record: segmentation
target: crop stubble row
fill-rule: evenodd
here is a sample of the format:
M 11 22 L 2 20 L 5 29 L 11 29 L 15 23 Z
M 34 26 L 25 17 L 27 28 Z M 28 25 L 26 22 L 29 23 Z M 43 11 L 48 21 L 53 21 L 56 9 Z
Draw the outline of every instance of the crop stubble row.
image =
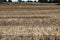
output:
M 22 5 L 18 6 L 20 5 L 16 6 L 12 6 L 14 5 L 10 6 L 2 5 L 4 6 L 0 6 L 0 39 L 3 40 L 50 40 L 48 39 L 53 40 L 53 39 L 56 40 L 54 39 L 58 40 L 60 35 L 60 26 L 59 28 L 60 24 L 60 17 L 59 19 L 60 15 L 60 10 L 59 12 L 60 8 L 60 7 L 56 5 L 57 6 L 53 5 L 55 6 L 52 5 L 48 6 L 50 5 L 46 6 L 48 5 L 44 6 L 46 5 L 40 6 L 42 5 L 38 6 L 40 5 L 36 6 L 34 5 L 30 6 L 32 5 L 27 6 L 29 5 L 21 6 Z M 10 3 L 10 5 L 11 5 L 11 4 Z M 51 37 L 51 38 L 50 39 L 50 37 Z

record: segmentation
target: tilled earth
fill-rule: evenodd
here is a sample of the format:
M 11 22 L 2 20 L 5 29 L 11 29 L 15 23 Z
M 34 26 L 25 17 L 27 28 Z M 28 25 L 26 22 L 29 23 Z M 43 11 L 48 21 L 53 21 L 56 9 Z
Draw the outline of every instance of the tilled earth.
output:
M 49 4 L 50 3 L 43 4 L 45 3 L 3 3 L 1 4 L 0 5 L 0 40 L 60 40 L 60 5 L 57 5 L 53 3 Z

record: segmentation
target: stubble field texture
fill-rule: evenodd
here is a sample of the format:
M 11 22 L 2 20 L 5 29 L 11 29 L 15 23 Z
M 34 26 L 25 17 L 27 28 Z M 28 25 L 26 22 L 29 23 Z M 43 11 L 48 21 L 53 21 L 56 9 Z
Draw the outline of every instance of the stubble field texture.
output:
M 23 2 L 19 3 L 0 3 L 0 40 L 60 40 L 60 5 L 55 4 L 57 3 L 53 4 L 55 3 L 49 3 L 51 4 L 47 3 L 29 3 L 31 2 L 27 3 L 21 3 Z

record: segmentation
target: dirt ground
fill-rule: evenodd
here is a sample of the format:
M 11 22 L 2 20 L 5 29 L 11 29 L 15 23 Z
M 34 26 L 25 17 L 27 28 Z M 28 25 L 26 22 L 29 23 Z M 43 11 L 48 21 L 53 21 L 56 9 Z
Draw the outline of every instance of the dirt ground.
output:
M 0 40 L 60 40 L 60 5 L 58 5 L 55 3 L 56 4 L 52 3 L 48 4 L 50 3 L 1 3 L 0 6 Z

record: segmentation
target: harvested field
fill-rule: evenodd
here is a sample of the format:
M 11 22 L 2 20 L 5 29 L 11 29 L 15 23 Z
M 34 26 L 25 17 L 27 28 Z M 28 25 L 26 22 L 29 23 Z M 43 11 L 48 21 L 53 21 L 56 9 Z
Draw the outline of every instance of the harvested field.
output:
M 60 5 L 56 5 L 56 3 L 54 4 L 55 3 L 48 4 L 50 3 L 43 4 L 45 3 L 3 3 L 1 4 L 0 5 L 0 40 L 60 40 Z

